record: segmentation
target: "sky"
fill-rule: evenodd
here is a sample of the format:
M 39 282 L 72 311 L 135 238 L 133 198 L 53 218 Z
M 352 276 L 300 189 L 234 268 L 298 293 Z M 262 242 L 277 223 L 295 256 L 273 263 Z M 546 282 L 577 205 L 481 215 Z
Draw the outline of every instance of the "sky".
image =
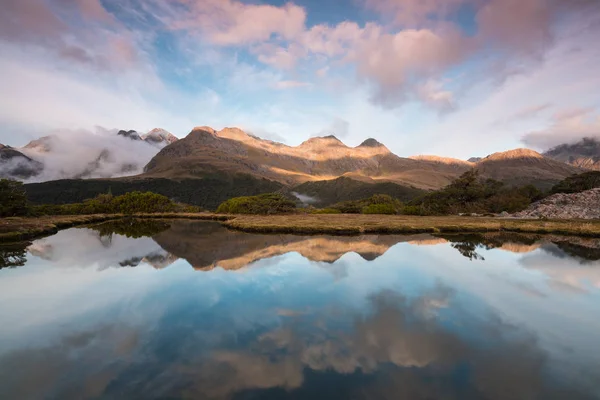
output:
M 541 150 L 586 137 L 600 137 L 600 0 L 263 0 L 2 0 L 0 16 L 0 143 L 21 146 L 33 139 L 54 132 L 106 129 L 133 129 L 143 132 L 159 126 L 182 138 L 196 126 L 237 127 L 264 138 L 297 145 L 310 137 L 333 134 L 351 147 L 372 136 L 400 155 L 433 154 L 464 159 L 519 147 Z

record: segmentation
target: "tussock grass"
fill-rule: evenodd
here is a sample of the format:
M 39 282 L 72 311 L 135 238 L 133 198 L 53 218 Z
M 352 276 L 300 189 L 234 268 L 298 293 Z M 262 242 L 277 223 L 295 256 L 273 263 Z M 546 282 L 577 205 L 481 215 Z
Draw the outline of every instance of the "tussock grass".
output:
M 224 225 L 230 228 L 249 232 L 268 233 L 333 234 L 372 234 L 433 233 L 480 232 L 504 231 L 528 233 L 548 233 L 594 237 L 600 237 L 600 220 L 530 220 L 472 217 L 444 216 L 410 216 L 322 214 L 318 215 L 253 216 L 241 216 L 225 221 Z
M 220 221 L 226 227 L 247 232 L 264 233 L 317 234 L 351 235 L 370 234 L 446 233 L 469 232 L 509 232 L 568 235 L 590 237 L 600 237 L 600 220 L 531 220 L 473 217 L 443 216 L 402 216 L 380 215 L 330 214 L 300 214 L 267 216 L 241 215 L 237 216 L 207 213 L 156 213 L 125 215 L 120 214 L 73 216 L 51 216 L 35 218 L 16 217 L 0 219 L 0 243 L 16 242 L 30 240 L 55 233 L 59 230 L 75 226 L 133 217 L 138 218 L 188 219 Z

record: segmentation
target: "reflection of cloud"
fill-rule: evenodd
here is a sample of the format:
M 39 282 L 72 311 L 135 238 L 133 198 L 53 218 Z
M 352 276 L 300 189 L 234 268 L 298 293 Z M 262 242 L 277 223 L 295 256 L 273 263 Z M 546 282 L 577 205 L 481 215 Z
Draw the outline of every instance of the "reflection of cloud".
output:
M 530 253 L 521 258 L 520 263 L 527 268 L 539 271 L 547 276 L 552 286 L 557 289 L 577 293 L 582 293 L 587 292 L 592 288 L 600 288 L 600 261 L 592 261 L 581 264 L 573 264 L 573 258 L 564 253 L 555 244 L 549 243 L 541 247 L 544 251 Z M 562 258 L 557 256 L 562 254 Z
M 227 397 L 250 391 L 284 388 L 289 395 L 294 389 L 303 394 L 327 384 L 327 380 L 314 379 L 316 373 L 341 375 L 334 380 L 339 390 L 346 390 L 346 386 L 351 386 L 343 377 L 353 380 L 356 373 L 374 374 L 377 378 L 360 390 L 364 398 L 415 399 L 427 392 L 427 398 L 462 398 L 467 393 L 477 393 L 481 398 L 499 399 L 506 398 L 508 387 L 512 398 L 527 398 L 532 397 L 557 398 L 551 383 L 544 378 L 547 358 L 537 346 L 534 339 L 497 320 L 491 326 L 475 327 L 481 334 L 482 348 L 467 341 L 458 334 L 447 331 L 435 320 L 421 314 L 422 309 L 446 307 L 455 293 L 439 285 L 434 292 L 412 301 L 387 292 L 372 298 L 373 313 L 364 317 L 357 317 L 350 331 L 328 330 L 326 326 L 310 330 L 292 321 L 282 327 L 259 336 L 241 350 L 220 350 L 213 353 L 211 360 L 187 371 L 192 376 L 205 377 L 195 383 L 191 393 L 198 397 Z M 458 385 L 450 378 L 462 364 L 464 368 L 465 387 Z M 565 391 L 559 395 L 577 399 L 580 393 Z M 307 375 L 303 372 L 308 368 L 313 372 Z M 398 383 L 410 383 L 399 388 Z
M 79 332 L 64 337 L 60 342 L 48 347 L 19 350 L 0 356 L 0 374 L 3 378 L 0 384 L 0 398 L 28 399 L 52 397 L 65 398 L 94 398 L 102 395 L 110 382 L 122 372 L 129 363 L 138 343 L 138 332 L 133 329 L 122 326 L 100 326 L 88 331 Z M 109 355 L 110 362 L 98 364 L 99 356 Z

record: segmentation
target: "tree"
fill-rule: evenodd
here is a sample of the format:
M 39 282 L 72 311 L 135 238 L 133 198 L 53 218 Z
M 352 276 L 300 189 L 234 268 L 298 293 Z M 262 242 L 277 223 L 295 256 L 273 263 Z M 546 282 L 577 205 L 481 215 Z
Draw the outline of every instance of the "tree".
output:
M 0 179 L 0 217 L 20 216 L 26 214 L 28 210 L 27 207 L 27 196 L 23 184 L 17 181 L 5 179 Z

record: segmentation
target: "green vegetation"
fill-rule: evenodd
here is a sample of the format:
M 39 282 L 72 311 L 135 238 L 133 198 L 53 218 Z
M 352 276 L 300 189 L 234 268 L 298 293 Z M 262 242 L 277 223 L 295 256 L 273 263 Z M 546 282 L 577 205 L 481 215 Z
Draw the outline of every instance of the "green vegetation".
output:
M 430 193 L 409 203 L 402 212 L 412 215 L 442 215 L 466 213 L 499 213 L 505 211 L 511 213 L 525 209 L 529 204 L 542 198 L 543 194 L 540 190 L 531 185 L 519 187 L 507 187 L 501 182 L 491 179 L 482 179 L 477 170 L 471 170 L 466 172 L 445 188 Z
M 217 213 L 234 214 L 259 214 L 263 215 L 289 213 L 296 210 L 296 204 L 281 194 L 275 193 L 268 193 L 255 196 L 236 197 L 223 202 L 217 209 Z
M 189 179 L 175 180 L 163 178 L 131 178 L 79 180 L 61 180 L 25 185 L 28 199 L 34 205 L 53 204 L 66 204 L 81 203 L 88 199 L 110 192 L 116 196 L 135 191 L 156 193 L 168 197 L 175 202 L 199 206 L 205 209 L 214 210 L 224 201 L 234 197 L 243 196 L 251 196 L 266 193 L 276 192 L 282 188 L 282 184 L 264 179 L 258 179 L 248 175 L 240 174 L 232 175 L 220 174 L 215 174 L 199 179 Z
M 592 189 L 595 188 L 600 187 L 600 171 L 592 171 L 568 177 L 551 188 L 551 193 L 574 193 Z
M 329 209 L 337 210 L 341 213 L 348 214 L 399 214 L 403 208 L 403 204 L 399 200 L 384 194 L 377 194 L 368 198 L 354 201 L 347 201 L 335 204 Z
M 0 217 L 7 217 L 25 215 L 27 212 L 27 200 L 25 191 L 22 183 L 17 181 L 5 179 L 0 179 Z
M 98 214 L 124 214 L 147 213 L 164 213 L 180 211 L 189 212 L 199 211 L 195 209 L 190 210 L 188 206 L 179 206 L 166 197 L 155 193 L 131 192 L 120 196 L 114 196 L 110 194 L 101 194 L 92 199 L 86 200 L 82 203 L 59 205 L 52 205 L 32 206 L 30 209 L 30 215 L 75 215 Z
M 365 199 L 377 194 L 385 194 L 405 202 L 411 200 L 424 194 L 424 190 L 389 182 L 371 183 L 358 181 L 347 177 L 342 177 L 332 180 L 311 182 L 307 182 L 293 188 L 291 191 L 315 198 L 316 202 L 312 205 L 320 207 L 327 207 L 340 202 Z

